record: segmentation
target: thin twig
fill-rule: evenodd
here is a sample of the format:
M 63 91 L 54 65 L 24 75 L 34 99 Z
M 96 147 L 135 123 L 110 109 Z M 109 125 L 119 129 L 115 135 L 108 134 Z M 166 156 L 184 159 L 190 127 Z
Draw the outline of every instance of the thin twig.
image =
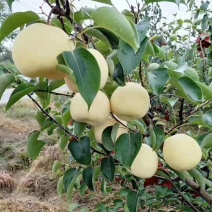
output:
M 45 0 L 46 3 L 52 8 L 53 7 L 49 1 L 50 0 Z
M 64 131 L 66 135 L 69 135 L 73 137 L 77 140 L 79 140 L 78 137 L 65 128 L 59 123 L 51 116 L 50 116 L 48 112 L 46 112 L 38 102 L 29 94 L 26 95 L 33 101 L 33 102 L 41 111 L 45 116 L 46 116 L 54 123 L 62 130 Z
M 194 110 L 186 117 L 176 125 L 171 128 L 171 129 L 166 132 L 166 134 L 170 134 L 173 130 L 178 129 L 183 124 L 195 113 L 206 105 L 212 102 L 212 100 L 208 100 L 210 101 L 207 101 L 202 105 L 198 108 Z
M 112 118 L 113 118 L 119 123 L 126 128 L 133 132 L 138 132 L 130 128 L 128 128 L 128 126 L 123 123 L 111 112 L 110 115 L 111 113 Z
M 92 37 L 90 35 L 90 40 L 92 45 L 94 49 L 98 49 L 97 48 Z
M 66 28 L 65 30 L 65 25 L 62 17 L 60 15 L 57 17 L 61 23 L 63 31 L 67 33 Z
M 42 90 L 38 89 L 40 90 L 35 90 L 32 92 L 36 92 L 47 93 L 59 96 L 64 96 L 73 98 L 75 94 L 76 93 L 72 93 L 70 96 L 70 94 L 66 94 L 55 92 L 48 91 L 44 90 Z
M 139 75 L 140 81 L 142 86 L 144 87 L 144 85 L 142 77 L 142 65 L 140 61 L 139 68 Z
M 52 7 L 48 16 L 47 23 L 48 25 L 52 24 L 49 22 L 51 21 L 51 17 L 53 13 L 54 7 Z
M 73 137 L 78 141 L 79 141 L 79 138 L 75 135 L 65 128 L 59 123 L 41 107 L 41 106 L 29 93 L 28 96 L 33 102 L 42 112 L 45 116 L 47 116 L 50 120 L 51 121 L 57 125 L 60 129 L 64 131 L 66 135 L 69 135 Z M 97 153 L 104 156 L 108 156 L 107 155 L 99 151 L 92 147 L 91 148 L 92 150 Z

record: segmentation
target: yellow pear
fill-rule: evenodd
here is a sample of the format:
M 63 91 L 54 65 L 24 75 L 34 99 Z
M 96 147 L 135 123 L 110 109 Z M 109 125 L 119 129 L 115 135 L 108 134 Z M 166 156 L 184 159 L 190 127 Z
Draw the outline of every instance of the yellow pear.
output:
M 98 91 L 98 92 L 91 105 L 89 110 L 88 111 L 88 106 L 84 99 L 83 98 L 80 93 L 77 93 L 73 98 L 71 102 L 70 111 L 71 111 L 71 115 L 74 120 L 92 125 L 96 125 L 100 124 L 105 121 L 108 117 L 110 113 L 110 105 L 108 97 L 101 91 Z
M 72 91 L 77 93 L 78 92 L 79 92 L 78 88 L 76 84 L 70 77 L 71 76 L 66 75 L 68 76 L 64 76 L 66 77 L 64 78 L 66 86 Z
M 94 49 L 87 49 L 95 58 L 99 66 L 100 70 L 101 77 L 100 80 L 100 89 L 104 87 L 107 81 L 108 77 L 108 76 L 109 71 L 107 63 L 105 59 L 102 54 L 98 51 Z M 68 76 L 65 77 L 65 82 L 68 88 L 73 91 L 75 92 L 79 92 L 79 91 L 75 82 Z
M 141 178 L 151 178 L 156 172 L 158 168 L 158 157 L 155 151 L 153 151 L 151 147 L 146 144 L 141 143 L 143 144 L 142 145 L 140 149 L 131 166 L 131 168 L 130 172 L 134 175 Z
M 196 140 L 195 140 L 191 137 L 185 134 L 177 134 L 167 138 L 164 142 L 163 149 L 163 155 L 164 159 L 170 167 L 177 171 L 183 171 L 190 170 L 196 166 L 197 165 L 198 165 L 201 160 L 202 154 L 201 148 L 200 147 Z
M 133 82 L 127 82 L 125 86 L 119 87 L 112 94 L 110 102 L 111 102 L 111 108 L 113 113 L 119 118 L 126 121 L 130 121 L 135 120 L 141 118 L 146 115 L 150 107 L 150 99 L 148 93 L 145 88 L 138 84 Z
M 111 117 L 107 117 L 109 118 L 99 125 L 96 125 L 94 128 L 94 135 L 97 141 L 97 142 L 102 143 L 102 134 L 104 130 L 105 129 L 110 126 L 112 126 L 117 123 L 119 123 L 119 128 L 118 128 L 116 136 L 116 140 L 121 134 L 126 133 L 128 133 L 128 131 L 126 127 L 120 124 L 118 121 Z M 125 125 L 127 125 L 127 123 L 121 120 L 119 121 Z
M 12 51 L 12 56 L 15 64 L 19 71 L 24 75 L 31 78 L 40 77 L 57 80 L 65 78 L 65 74 L 59 71 L 56 67 L 58 63 L 56 57 L 64 51 L 71 51 L 74 49 L 74 45 L 71 41 L 68 35 L 60 28 L 40 23 L 35 23 L 23 29 L 17 36 L 14 41 Z

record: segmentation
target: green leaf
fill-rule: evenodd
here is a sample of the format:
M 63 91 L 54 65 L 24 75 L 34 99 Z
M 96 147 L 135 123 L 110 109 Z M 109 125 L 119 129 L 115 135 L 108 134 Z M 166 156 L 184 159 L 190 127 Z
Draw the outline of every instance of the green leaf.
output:
M 89 137 L 83 137 L 78 141 L 76 140 L 69 143 L 68 148 L 71 152 L 71 153 L 75 160 L 82 164 L 87 165 L 89 165 L 91 162 L 91 158 L 90 145 L 90 141 Z
M 166 187 L 164 187 L 156 185 L 155 188 L 155 193 L 156 199 L 164 198 L 168 190 Z
M 123 68 L 119 62 L 118 64 L 116 64 L 114 71 L 113 80 L 119 84 L 119 85 L 124 86 L 125 84 L 125 78 Z
M 87 28 L 89 29 L 85 31 L 85 35 L 86 34 L 90 36 L 94 37 L 100 40 L 106 44 L 108 46 L 110 46 L 110 43 L 108 39 L 104 34 L 104 32 L 103 34 L 100 30 L 92 28 Z
M 151 124 L 149 127 L 150 139 L 151 145 L 149 146 L 151 146 L 154 151 L 156 147 L 156 135 L 153 129 L 153 127 Z
M 205 190 L 205 180 L 202 174 L 196 169 L 193 169 L 188 171 L 190 175 L 192 175 L 200 186 L 201 189 L 204 190 Z
M 2 96 L 5 91 L 8 87 L 10 85 L 15 81 L 15 76 L 14 78 L 13 74 L 8 73 L 2 74 L 0 76 L 0 100 Z
M 157 45 L 158 53 L 156 53 L 156 56 L 161 59 L 164 59 L 165 61 L 166 57 L 166 54 L 163 48 L 158 46 Z
M 148 80 L 151 88 L 154 94 L 157 95 L 161 94 L 163 91 L 163 89 L 167 82 L 169 78 L 169 76 L 167 70 L 168 69 L 163 68 L 160 68 L 156 69 L 152 71 L 147 73 L 148 77 Z
M 60 198 L 61 196 L 62 198 L 62 193 L 63 195 L 65 191 L 64 190 L 63 177 L 64 176 L 60 177 L 60 178 L 57 183 L 57 192 Z
M 33 132 L 29 135 L 29 136 L 27 140 L 27 152 L 29 156 L 32 160 L 35 160 L 38 156 L 40 152 L 45 144 L 45 142 L 40 140 L 37 140 L 40 134 L 40 132 L 39 131 L 35 131 Z
M 94 191 L 95 190 L 94 185 L 94 169 L 91 167 L 89 167 L 83 170 L 83 179 L 90 190 Z
M 148 39 L 146 36 L 145 38 L 141 43 L 139 48 L 137 52 L 135 54 L 133 48 L 127 43 L 123 41 L 120 41 L 119 46 L 119 48 L 117 52 L 117 55 L 121 64 L 123 68 L 123 69 L 127 75 L 131 74 L 131 73 L 139 64 L 142 59 L 143 56 L 146 49 L 147 44 L 148 40 Z
M 190 177 L 187 171 L 175 171 L 174 169 L 174 171 L 183 182 L 185 182 L 185 180 L 189 177 Z
M 201 143 L 201 149 L 208 148 L 212 149 L 212 133 L 211 133 L 206 136 L 205 137 Z
M 81 47 L 76 49 L 72 52 L 64 52 L 61 54 L 67 66 L 71 68 L 73 70 L 75 78 L 76 78 L 76 83 L 80 93 L 85 101 L 87 102 L 89 109 L 100 87 L 100 68 L 95 58 L 89 51 Z M 61 57 L 59 57 L 59 62 L 61 59 Z
M 118 48 L 119 43 L 119 39 L 113 32 L 108 30 L 104 28 L 98 28 L 98 29 L 108 40 L 111 46 L 111 48 L 116 49 Z
M 142 142 L 141 141 L 142 138 L 140 133 L 133 133 L 129 134 L 124 134 L 120 135 L 115 144 L 115 155 L 117 159 L 118 160 L 124 165 L 128 167 L 131 167 L 132 164 L 141 147 Z
M 44 122 L 46 119 L 46 117 L 42 111 L 37 111 L 36 115 L 35 116 L 36 119 L 40 126 L 42 126 Z
M 177 80 L 176 79 L 175 77 L 171 77 L 170 79 L 170 83 L 177 88 L 178 92 L 180 92 L 180 96 L 181 95 L 188 100 L 193 103 L 196 104 L 200 103 L 202 100 L 202 91 L 198 85 L 197 85 L 195 81 L 194 81 L 188 77 L 182 77 Z
M 93 1 L 102 3 L 112 5 L 112 4 L 111 0 L 91 0 Z
M 148 40 L 147 45 L 145 50 L 145 54 L 152 56 L 155 56 L 155 52 L 153 44 L 149 41 Z
M 147 128 L 145 123 L 141 118 L 140 120 L 136 120 L 132 121 L 132 125 L 133 123 L 137 128 L 138 126 L 138 128 L 142 133 L 146 134 Z
M 5 39 L 10 33 L 11 33 L 16 29 L 19 27 L 23 26 L 24 24 L 33 22 L 39 20 L 40 18 L 37 14 L 31 11 L 26 11 L 28 12 L 18 12 L 11 15 L 7 17 L 7 18 L 2 24 L 0 30 L 0 44 L 4 38 Z M 13 1 L 9 0 L 7 1 L 11 1 L 11 2 Z
M 149 29 L 150 19 L 148 16 L 144 16 L 140 22 L 136 25 L 138 31 L 139 39 L 140 37 L 140 42 L 142 42 L 145 38 L 146 34 Z
M 174 105 L 175 105 L 179 98 L 173 98 L 175 97 L 170 98 L 167 98 L 163 96 L 161 96 L 160 99 L 160 101 L 168 105 L 169 105 L 172 109 Z
M 41 104 L 43 108 L 44 109 L 45 109 L 49 106 L 51 99 L 51 94 L 47 92 L 41 92 L 37 91 L 39 92 L 36 91 L 35 93 L 38 97 Z M 39 90 L 40 87 L 42 90 L 42 86 L 38 85 L 37 85 Z M 46 89 L 44 88 L 43 88 L 44 90 Z
M 67 190 L 70 184 L 74 181 L 75 181 L 76 177 L 79 175 L 80 171 L 78 169 L 74 168 L 71 168 L 67 170 L 64 174 L 63 179 L 63 183 L 65 192 L 67 192 Z
M 139 46 L 139 40 L 137 31 L 135 30 L 135 26 L 122 14 L 115 8 L 107 7 L 100 7 L 93 12 L 91 16 L 95 23 L 96 24 L 100 27 L 104 28 L 112 32 L 117 36 L 121 38 L 123 41 L 127 43 L 133 48 L 135 52 L 138 50 Z
M 156 126 L 153 127 L 153 128 L 156 138 L 156 145 L 154 150 L 156 150 L 160 149 L 160 148 L 164 141 L 165 134 L 164 130 L 163 130 L 160 128 Z
M 101 160 L 101 171 L 105 178 L 109 180 L 111 182 L 113 181 L 114 177 L 115 169 L 115 165 L 113 157 L 109 156 L 110 157 L 106 157 Z
M 62 112 L 62 121 L 64 126 L 67 126 L 69 123 L 71 119 L 70 108 L 70 103 L 66 104 L 65 104 L 63 109 Z
M 11 11 L 12 9 L 12 3 L 16 0 L 6 0 L 7 3 L 10 9 Z
M 111 135 L 113 127 L 114 126 L 108 126 L 110 127 L 106 127 L 103 131 L 102 136 L 102 141 L 103 145 L 108 151 L 112 151 L 114 150 L 114 146 L 113 141 Z
M 197 85 L 201 88 L 203 94 L 206 100 L 212 100 L 212 92 L 211 88 L 210 88 L 206 85 L 201 82 L 199 82 L 195 81 Z
M 48 87 L 48 91 L 50 91 L 50 92 L 62 86 L 63 84 L 64 86 L 64 80 L 54 80 L 50 82 Z
M 74 191 L 75 191 L 75 185 L 78 177 L 82 177 L 79 175 L 78 175 L 75 177 L 74 178 L 70 184 L 68 188 L 66 194 L 67 192 L 66 197 L 66 201 L 69 202 L 70 202 Z
M 202 119 L 204 124 L 210 128 L 212 127 L 212 110 L 209 110 L 203 114 Z
M 208 26 L 209 22 L 209 17 L 207 13 L 203 16 L 201 27 L 202 25 L 202 30 L 206 30 Z
M 189 122 L 192 124 L 199 125 L 204 125 L 203 121 L 201 116 L 198 115 L 194 115 L 189 118 Z
M 59 143 L 59 147 L 63 150 L 64 150 L 68 143 L 70 139 L 69 136 L 65 135 L 61 135 L 63 136 L 60 136 Z
M 138 197 L 138 193 L 133 191 L 130 191 L 127 196 L 127 204 L 129 211 L 130 212 L 137 212 L 139 198 Z
M 71 212 L 78 208 L 80 205 L 77 203 L 69 203 L 68 211 Z
M 56 160 L 55 160 L 53 165 L 52 168 L 52 173 L 55 174 L 56 174 L 62 165 L 62 163 L 60 161 Z
M 203 10 L 207 10 L 207 9 L 210 4 L 210 2 L 208 1 L 204 2 L 202 2 L 200 9 Z
M 95 9 L 93 8 L 82 7 L 82 8 L 74 13 L 73 18 L 76 23 L 78 23 L 82 24 L 83 21 L 87 19 L 90 19 L 91 17 L 91 15 Z
M 35 86 L 31 84 L 27 84 L 23 83 L 23 84 L 18 85 L 13 91 L 8 101 L 6 106 L 6 110 L 7 110 L 19 100 L 26 95 L 37 89 L 37 87 L 35 87 Z
M 74 134 L 75 134 L 79 137 L 81 137 L 82 134 L 86 128 L 87 124 L 85 123 L 83 123 L 75 121 L 74 124 Z

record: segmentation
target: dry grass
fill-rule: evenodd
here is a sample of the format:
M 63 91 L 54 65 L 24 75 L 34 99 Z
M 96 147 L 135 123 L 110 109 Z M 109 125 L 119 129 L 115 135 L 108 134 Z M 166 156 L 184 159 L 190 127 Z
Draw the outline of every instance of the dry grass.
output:
M 6 191 L 10 192 L 14 189 L 15 185 L 15 179 L 11 177 L 8 173 L 3 172 L 1 173 L 0 174 L 0 190 L 8 190 Z
M 25 192 L 26 193 L 32 193 L 36 196 L 41 198 L 46 197 L 46 194 L 55 193 L 57 186 L 57 181 L 58 179 L 53 177 L 51 170 L 55 160 L 63 160 L 64 156 L 58 145 L 53 145 L 55 146 L 48 146 L 45 150 L 38 158 L 38 159 L 33 162 L 29 171 L 21 180 L 21 181 L 17 188 L 17 191 Z
M 30 101 L 23 100 L 18 102 L 5 113 L 5 106 L 6 105 L 1 105 L 0 108 L 0 112 L 6 114 L 6 117 L 14 119 L 17 119 L 23 121 L 28 121 L 35 116 L 37 110 L 34 104 Z
M 38 201 L 40 200 L 31 196 L 26 196 L 28 197 L 24 197 L 18 198 L 14 197 L 2 200 L 0 200 L 0 211 L 9 212 L 50 212 L 67 212 L 67 210 L 62 206 L 56 206 L 47 202 Z
M 60 160 L 64 157 L 58 145 L 52 146 L 48 146 L 43 152 L 38 159 L 32 163 L 29 169 L 25 166 L 21 166 L 19 170 L 16 166 L 11 175 L 5 172 L 9 165 L 10 167 L 14 165 L 19 165 L 19 162 L 23 163 L 23 156 L 25 160 L 26 148 L 26 141 L 29 134 L 32 130 L 39 129 L 39 126 L 33 117 L 37 110 L 32 103 L 24 101 L 17 104 L 13 107 L 5 114 L 4 111 L 4 106 L 0 106 L 0 169 L 4 171 L 0 175 L 0 211 L 9 212 L 26 212 L 30 211 L 41 212 L 66 212 L 68 207 L 67 203 L 58 197 L 56 188 L 57 184 L 57 179 L 52 175 L 51 171 L 54 160 Z M 45 136 L 47 141 L 53 140 Z M 51 141 L 50 143 L 55 143 Z

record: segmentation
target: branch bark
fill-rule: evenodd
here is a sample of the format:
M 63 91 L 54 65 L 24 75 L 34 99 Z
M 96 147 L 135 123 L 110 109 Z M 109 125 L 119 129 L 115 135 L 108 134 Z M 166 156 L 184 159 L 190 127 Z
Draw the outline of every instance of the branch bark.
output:
M 200 194 L 202 198 L 210 204 L 212 205 L 212 196 L 210 195 L 204 190 L 200 188 L 200 185 L 190 179 L 186 179 L 185 182 L 185 183 L 191 187 L 192 189 L 196 191 Z

